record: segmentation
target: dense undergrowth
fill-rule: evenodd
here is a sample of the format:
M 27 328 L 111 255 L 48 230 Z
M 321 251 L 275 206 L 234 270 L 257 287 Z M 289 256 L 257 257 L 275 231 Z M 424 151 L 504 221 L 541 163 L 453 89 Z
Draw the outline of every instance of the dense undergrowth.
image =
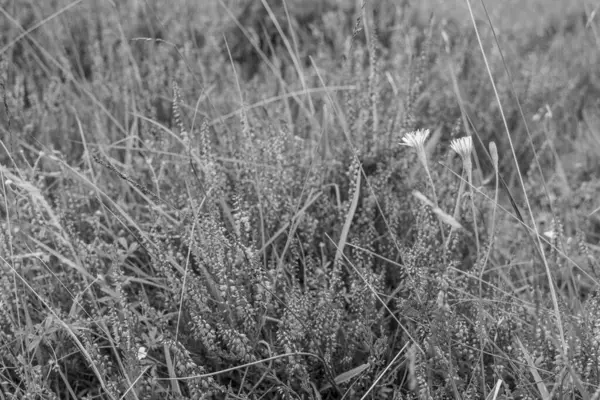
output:
M 600 117 L 597 25 L 591 8 L 545 24 L 493 32 L 481 8 L 475 22 L 480 43 L 468 13 L 459 18 L 446 18 L 414 5 L 383 0 L 360 8 L 339 2 L 253 2 L 252 19 L 221 2 L 185 2 L 174 8 L 167 2 L 32 2 L 1 1 L 0 50 L 0 186 L 0 399 L 307 398 L 473 399 L 596 398 L 600 395 L 600 297 L 598 283 Z M 481 48 L 493 72 L 490 80 Z

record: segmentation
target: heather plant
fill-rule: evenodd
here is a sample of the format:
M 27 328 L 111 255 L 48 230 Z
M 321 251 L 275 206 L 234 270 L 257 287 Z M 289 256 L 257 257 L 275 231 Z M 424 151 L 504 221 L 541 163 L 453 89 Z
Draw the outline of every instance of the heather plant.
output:
M 0 398 L 315 398 L 491 398 L 597 398 L 599 394 L 599 307 L 597 245 L 597 164 L 594 159 L 598 113 L 589 84 L 559 85 L 561 64 L 539 50 L 564 46 L 564 58 L 583 71 L 580 81 L 595 82 L 594 17 L 548 30 L 540 47 L 503 34 L 494 37 L 483 22 L 440 20 L 415 6 L 373 2 L 349 8 L 329 1 L 319 13 L 296 8 L 300 3 L 257 2 L 260 20 L 244 21 L 224 1 L 203 8 L 192 2 L 174 10 L 161 2 L 58 2 L 20 7 L 0 6 L 5 21 L 0 49 L 0 88 L 2 92 L 0 176 Z M 232 23 L 244 34 L 234 40 L 221 29 Z M 540 71 L 525 68 L 528 62 L 545 57 Z M 518 50 L 504 57 L 503 38 Z M 569 97 L 586 99 L 572 107 Z M 504 124 L 513 137 L 499 133 Z M 567 131 L 576 141 L 560 137 Z

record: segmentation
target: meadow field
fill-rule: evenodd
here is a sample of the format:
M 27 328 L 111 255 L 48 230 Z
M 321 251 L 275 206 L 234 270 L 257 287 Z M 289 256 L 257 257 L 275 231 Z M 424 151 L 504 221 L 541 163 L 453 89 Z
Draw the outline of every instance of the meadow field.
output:
M 591 0 L 357 0 L 0 0 L 0 399 L 600 399 L 600 43 L 599 4 Z

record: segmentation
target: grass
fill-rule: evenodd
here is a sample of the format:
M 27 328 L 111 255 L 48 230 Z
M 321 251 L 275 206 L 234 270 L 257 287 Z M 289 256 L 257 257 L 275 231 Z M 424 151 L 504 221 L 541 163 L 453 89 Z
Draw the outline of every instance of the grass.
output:
M 597 69 L 600 44 L 595 4 L 543 0 L 492 3 L 427 1 L 414 5 L 386 0 L 365 3 L 255 1 L 244 15 L 244 4 L 224 0 L 204 2 L 102 1 L 0 2 L 0 382 L 0 399 L 161 399 L 165 398 L 400 399 L 595 399 L 600 396 L 599 175 L 600 84 Z

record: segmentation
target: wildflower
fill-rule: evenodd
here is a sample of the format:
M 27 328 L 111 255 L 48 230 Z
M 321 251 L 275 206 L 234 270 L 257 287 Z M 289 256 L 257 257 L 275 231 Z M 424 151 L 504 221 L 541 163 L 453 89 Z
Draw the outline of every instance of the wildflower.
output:
M 141 346 L 138 350 L 137 356 L 138 360 L 142 360 L 146 358 L 148 353 L 147 350 L 147 348 L 143 346 Z
M 554 118 L 553 117 L 553 113 L 548 104 L 547 104 L 543 107 L 539 108 L 537 113 L 531 119 L 535 122 L 537 122 L 543 119 L 545 120 Z
M 412 132 L 406 134 L 403 138 L 403 143 L 399 144 L 411 147 L 416 149 L 420 162 L 427 168 L 426 156 L 425 149 L 424 145 L 426 140 L 430 133 L 430 129 L 419 130 Z
M 452 150 L 453 150 L 460 155 L 462 159 L 469 158 L 472 151 L 473 145 L 471 136 L 467 136 L 461 138 L 452 140 L 451 145 Z
M 424 147 L 424 144 L 430 132 L 429 128 L 424 130 L 419 130 L 412 132 L 406 134 L 402 139 L 404 143 L 400 144 L 416 148 L 418 150 Z
M 426 172 L 432 191 L 434 209 L 439 208 L 437 196 L 434 183 L 428 167 L 426 153 L 424 145 L 430 133 L 430 129 L 422 129 L 408 133 L 403 137 L 403 143 L 399 144 L 412 147 L 417 151 L 417 155 Z M 442 222 L 440 218 L 439 222 L 442 235 L 444 237 Z
M 451 145 L 451 149 L 457 153 L 461 158 L 463 162 L 463 168 L 466 172 L 468 177 L 469 183 L 471 183 L 472 165 L 471 159 L 471 155 L 473 148 L 472 136 L 467 136 L 461 138 L 452 140 Z
M 452 140 L 451 145 L 451 149 L 457 153 L 461 157 L 463 165 L 463 170 L 466 175 L 466 180 L 461 180 L 453 217 L 458 220 L 460 204 L 460 200 L 465 189 L 465 183 L 469 183 L 469 190 L 471 199 L 471 203 L 473 215 L 473 221 L 477 247 L 477 251 L 479 254 L 479 243 L 477 230 L 475 206 L 473 200 L 474 196 L 472 184 L 472 166 L 471 155 L 473 148 L 472 136 L 468 136 Z M 447 243 L 449 243 L 450 235 Z

